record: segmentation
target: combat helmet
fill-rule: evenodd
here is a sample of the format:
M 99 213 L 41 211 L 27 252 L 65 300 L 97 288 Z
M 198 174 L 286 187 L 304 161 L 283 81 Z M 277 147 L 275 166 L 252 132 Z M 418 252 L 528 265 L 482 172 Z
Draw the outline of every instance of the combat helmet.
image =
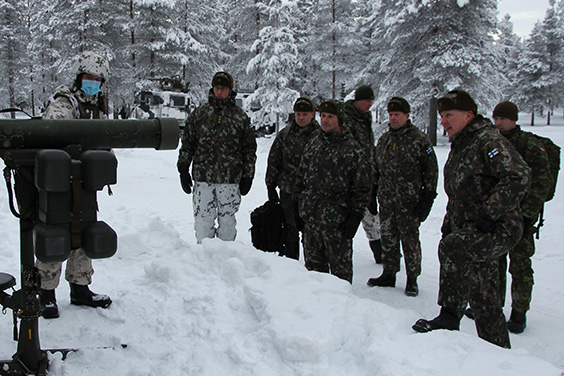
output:
M 103 81 L 107 81 L 109 78 L 110 69 L 108 60 L 103 56 L 96 53 L 89 51 L 85 51 L 87 52 L 82 53 L 75 63 L 72 65 L 71 72 L 76 76 L 83 74 L 90 74 L 99 77 L 101 77 Z

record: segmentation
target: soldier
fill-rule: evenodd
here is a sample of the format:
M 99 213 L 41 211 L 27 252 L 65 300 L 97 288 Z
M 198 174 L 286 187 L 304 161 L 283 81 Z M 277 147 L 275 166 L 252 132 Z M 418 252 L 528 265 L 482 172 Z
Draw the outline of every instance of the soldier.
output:
M 315 119 L 315 104 L 308 98 L 301 97 L 297 99 L 294 105 L 294 115 L 290 120 L 290 124 L 283 129 L 277 136 L 269 152 L 266 176 L 266 183 L 269 200 L 280 203 L 284 214 L 285 224 L 285 236 L 284 245 L 279 254 L 294 259 L 299 260 L 299 232 L 295 223 L 293 210 L 295 198 L 291 197 L 296 185 L 298 168 L 305 147 L 310 141 L 321 133 L 320 126 Z M 275 187 L 281 188 L 279 197 Z
M 438 303 L 441 307 L 440 315 L 431 320 L 419 319 L 412 328 L 420 333 L 438 329 L 459 330 L 460 320 L 468 301 L 474 312 L 476 326 L 479 337 L 501 347 L 510 348 L 510 342 L 499 294 L 499 257 L 505 254 L 517 244 L 522 235 L 523 225 L 519 204 L 527 191 L 530 181 L 530 169 L 508 140 L 497 132 L 489 121 L 477 113 L 477 105 L 469 94 L 462 90 L 453 90 L 438 100 L 438 109 L 442 119 L 441 123 L 449 137 L 453 138 L 450 153 L 444 169 L 444 186 L 448 197 L 447 210 L 441 230 L 442 238 L 439 245 L 440 279 Z
M 355 89 L 355 98 L 344 103 L 341 109 L 343 120 L 343 126 L 350 132 L 361 147 L 369 160 L 372 167 L 375 167 L 375 140 L 372 128 L 372 116 L 370 110 L 372 106 L 374 98 L 374 92 L 369 86 L 363 85 Z M 376 183 L 374 180 L 373 185 L 373 192 L 371 192 L 369 204 L 364 214 L 362 224 L 369 242 L 376 264 L 382 263 L 382 247 L 380 231 L 380 222 L 378 214 L 378 208 L 376 200 Z
M 84 52 L 77 60 L 71 69 L 75 79 L 71 87 L 59 86 L 52 97 L 43 115 L 44 119 L 107 119 L 106 101 L 102 91 L 102 86 L 109 78 L 109 63 L 106 58 L 93 52 Z M 65 277 L 70 284 L 70 292 L 71 304 L 107 308 L 112 302 L 108 296 L 92 292 L 88 286 L 92 281 L 92 276 L 94 272 L 91 259 L 87 257 L 82 248 L 71 250 L 66 266 Z M 62 262 L 45 263 L 38 260 L 36 264 L 40 275 L 40 283 L 39 300 L 42 311 L 42 316 L 47 319 L 60 317 L 55 294 L 55 290 L 59 283 L 62 266 Z
M 257 146 L 255 136 L 248 117 L 244 111 L 235 104 L 236 93 L 233 89 L 233 78 L 227 72 L 219 72 L 214 75 L 208 95 L 208 103 L 202 105 L 195 110 L 186 121 L 177 163 L 182 189 L 188 194 L 192 193 L 192 177 L 194 178 L 193 195 L 194 225 L 197 242 L 201 243 L 204 238 L 218 238 L 227 241 L 233 241 L 236 237 L 236 220 L 235 215 L 239 209 L 241 198 L 249 192 L 254 177 Z M 188 171 L 192 164 L 192 175 Z M 215 223 L 217 218 L 217 228 Z
M 533 284 L 532 256 L 535 254 L 534 235 L 536 229 L 534 225 L 538 219 L 540 211 L 551 186 L 551 179 L 548 155 L 541 142 L 529 132 L 522 131 L 516 123 L 518 119 L 518 108 L 513 102 L 505 101 L 498 104 L 493 111 L 494 122 L 501 134 L 507 138 L 518 151 L 532 171 L 531 185 L 521 204 L 524 227 L 522 238 L 516 246 L 509 251 L 510 264 L 509 268 L 512 278 L 511 290 L 512 304 L 512 310 L 507 326 L 509 331 L 515 333 L 522 333 L 526 326 L 526 313 L 530 307 Z M 504 254 L 500 259 L 500 295 L 504 303 L 506 291 L 507 258 Z
M 333 101 L 325 101 L 319 107 L 321 126 L 323 133 L 311 141 L 305 149 L 299 169 L 296 190 L 298 196 L 299 216 L 296 220 L 303 223 L 305 267 L 309 270 L 328 272 L 351 283 L 353 275 L 352 262 L 352 240 L 364 215 L 365 209 L 368 204 L 371 187 L 371 168 L 365 155 L 349 133 L 343 132 L 341 126 L 342 122 L 337 104 Z
M 416 278 L 421 274 L 421 246 L 419 238 L 419 226 L 428 217 L 437 193 L 438 167 L 436 156 L 428 137 L 410 122 L 410 104 L 402 97 L 393 97 L 387 105 L 390 121 L 389 130 L 380 137 L 376 149 L 376 176 L 378 190 L 377 194 L 380 210 L 383 252 L 383 272 L 380 277 L 368 279 L 368 286 L 395 287 L 397 273 L 400 269 L 400 242 L 404 252 L 407 278 L 405 294 L 409 296 L 417 296 L 419 291 Z

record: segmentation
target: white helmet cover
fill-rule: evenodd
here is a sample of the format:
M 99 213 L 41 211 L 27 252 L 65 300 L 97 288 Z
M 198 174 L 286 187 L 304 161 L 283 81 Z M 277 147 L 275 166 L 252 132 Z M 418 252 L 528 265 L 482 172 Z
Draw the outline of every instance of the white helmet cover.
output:
M 109 69 L 109 62 L 105 57 L 90 51 L 83 52 L 81 55 L 73 65 L 71 69 L 72 73 L 77 76 L 81 74 L 88 74 L 100 77 L 105 81 L 107 81 L 109 77 L 110 70 Z

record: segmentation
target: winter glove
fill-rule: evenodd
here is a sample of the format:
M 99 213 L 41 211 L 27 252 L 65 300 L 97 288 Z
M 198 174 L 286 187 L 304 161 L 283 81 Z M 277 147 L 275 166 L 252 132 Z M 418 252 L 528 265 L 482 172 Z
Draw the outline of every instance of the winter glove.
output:
M 340 226 L 340 229 L 346 239 L 352 239 L 355 235 L 362 220 L 364 217 L 360 214 L 353 212 L 351 212 Z
M 481 231 L 485 233 L 492 233 L 494 232 L 496 228 L 496 224 L 494 220 L 482 209 L 480 209 L 477 216 L 475 217 L 473 221 L 477 228 Z
M 419 218 L 420 222 L 424 222 L 428 217 L 430 213 L 434 200 L 438 193 L 430 191 L 423 190 L 420 201 L 416 209 L 416 214 Z
M 279 203 L 280 201 L 278 194 L 275 187 L 267 187 L 268 199 L 270 201 L 274 203 Z
M 299 213 L 299 208 L 298 201 L 294 201 L 292 205 L 292 208 L 295 224 L 298 231 L 303 231 L 304 227 L 304 222 L 300 216 Z
M 183 191 L 187 194 L 193 193 L 192 192 L 192 180 L 190 174 L 187 172 L 182 172 L 184 173 L 180 173 L 180 180 Z
M 240 193 L 243 197 L 244 196 L 250 191 L 252 184 L 253 179 L 251 178 L 246 177 L 242 177 L 239 184 Z

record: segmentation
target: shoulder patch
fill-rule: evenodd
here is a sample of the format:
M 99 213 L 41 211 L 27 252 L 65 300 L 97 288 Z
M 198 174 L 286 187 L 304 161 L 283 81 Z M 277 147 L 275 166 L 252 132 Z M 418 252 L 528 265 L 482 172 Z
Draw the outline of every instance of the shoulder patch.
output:
M 427 154 L 431 154 L 433 152 L 433 148 L 431 147 L 429 147 L 426 151 Z
M 494 157 L 498 154 L 499 154 L 499 150 L 496 148 L 494 149 L 488 153 L 488 155 L 490 158 L 490 159 Z

